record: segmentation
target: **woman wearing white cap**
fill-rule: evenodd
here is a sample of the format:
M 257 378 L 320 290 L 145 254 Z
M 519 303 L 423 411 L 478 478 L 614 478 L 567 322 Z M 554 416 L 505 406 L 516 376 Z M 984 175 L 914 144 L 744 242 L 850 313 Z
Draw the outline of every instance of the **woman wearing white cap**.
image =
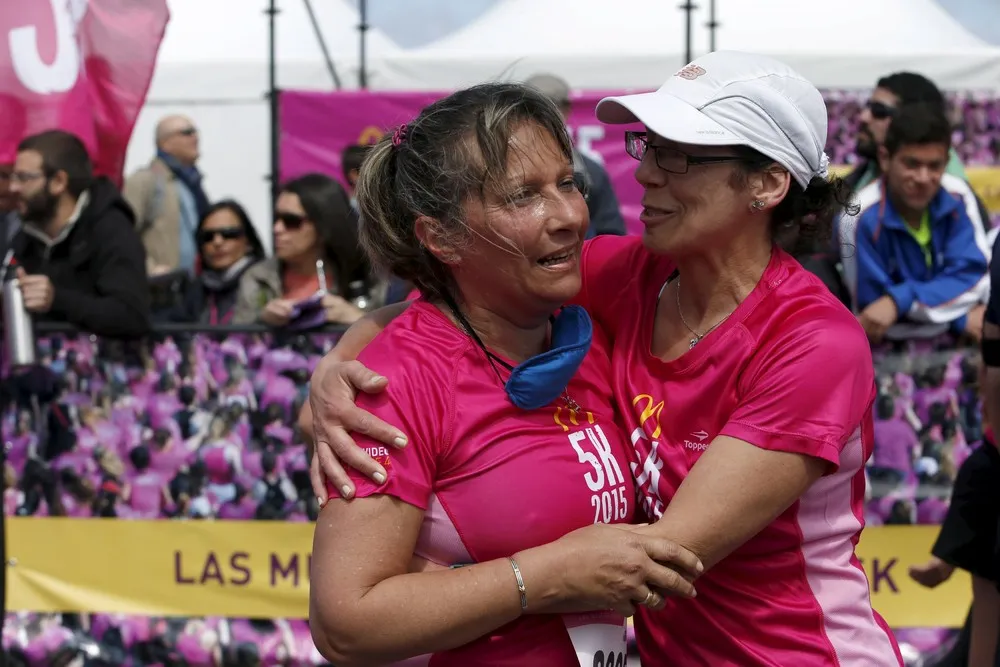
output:
M 605 123 L 641 123 L 646 131 L 627 134 L 627 151 L 640 162 L 635 176 L 644 187 L 641 239 L 604 237 L 588 242 L 581 253 L 583 288 L 578 300 L 613 340 L 613 390 L 636 453 L 632 468 L 651 532 L 671 539 L 698 554 L 708 571 L 696 582 L 698 596 L 691 600 L 649 600 L 636 616 L 636 631 L 643 665 L 819 666 L 874 667 L 903 664 L 890 631 L 870 605 L 868 581 L 854 550 L 863 525 L 864 465 L 872 450 L 873 366 L 866 337 L 853 315 L 816 279 L 774 243 L 779 236 L 828 235 L 831 218 L 846 201 L 847 189 L 839 179 L 827 180 L 825 103 L 815 87 L 781 62 L 750 54 L 716 51 L 684 67 L 656 92 L 603 99 L 596 114 Z M 376 326 L 356 328 L 314 377 L 312 406 L 319 412 L 314 486 L 322 490 L 320 465 L 337 489 L 351 483 L 333 456 L 370 475 L 386 471 L 349 445 L 348 430 L 360 430 L 389 444 L 405 435 L 348 405 L 351 384 L 370 392 L 386 385 L 345 360 Z

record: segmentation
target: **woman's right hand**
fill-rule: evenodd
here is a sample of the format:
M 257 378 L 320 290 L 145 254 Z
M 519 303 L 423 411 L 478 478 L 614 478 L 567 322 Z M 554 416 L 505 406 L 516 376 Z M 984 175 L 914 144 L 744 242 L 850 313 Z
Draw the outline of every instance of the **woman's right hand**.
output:
M 530 612 L 539 613 L 569 613 L 612 609 L 626 616 L 634 615 L 637 606 L 645 604 L 654 609 L 662 608 L 665 595 L 686 598 L 695 597 L 695 589 L 692 583 L 704 570 L 700 561 L 693 553 L 670 540 L 636 531 L 637 527 L 625 524 L 595 524 L 574 531 L 552 543 L 522 552 L 514 557 L 523 573 Z M 542 592 L 541 599 L 532 604 L 532 589 Z
M 294 302 L 288 299 L 276 298 L 267 303 L 260 314 L 260 320 L 265 324 L 275 327 L 280 327 L 286 325 L 290 320 L 294 306 Z
M 354 485 L 345 471 L 345 467 L 355 469 L 377 483 L 385 480 L 386 470 L 356 444 L 349 433 L 358 432 L 392 447 L 401 449 L 406 446 L 406 437 L 399 430 L 356 406 L 355 401 L 358 390 L 373 394 L 383 391 L 389 380 L 371 371 L 358 361 L 340 361 L 333 355 L 326 355 L 315 369 L 310 386 L 309 401 L 312 416 L 313 448 L 310 457 L 310 481 L 321 507 L 329 500 L 328 485 L 339 491 L 342 497 L 349 498 L 354 494 Z

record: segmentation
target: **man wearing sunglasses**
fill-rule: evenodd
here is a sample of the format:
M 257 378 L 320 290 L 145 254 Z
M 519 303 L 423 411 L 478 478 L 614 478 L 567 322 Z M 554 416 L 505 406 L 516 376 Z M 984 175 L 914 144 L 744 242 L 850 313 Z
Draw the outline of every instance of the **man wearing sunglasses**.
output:
M 202 175 L 196 165 L 200 155 L 198 130 L 191 119 L 180 115 L 166 116 L 158 123 L 156 131 L 156 156 L 149 165 L 130 176 L 125 183 L 123 193 L 138 217 L 138 228 L 147 252 L 147 269 L 150 275 L 160 275 L 177 270 L 192 271 L 199 253 L 195 237 L 198 224 L 209 208 L 209 200 L 202 187 Z
M 940 89 L 931 81 L 920 74 L 909 72 L 896 72 L 880 79 L 861 113 L 855 152 L 864 160 L 846 178 L 856 192 L 881 176 L 878 158 L 878 148 L 883 145 L 889 125 L 901 106 L 921 103 L 939 106 L 943 111 L 946 107 L 946 101 Z M 964 168 L 955 150 L 951 148 L 946 173 L 967 180 Z

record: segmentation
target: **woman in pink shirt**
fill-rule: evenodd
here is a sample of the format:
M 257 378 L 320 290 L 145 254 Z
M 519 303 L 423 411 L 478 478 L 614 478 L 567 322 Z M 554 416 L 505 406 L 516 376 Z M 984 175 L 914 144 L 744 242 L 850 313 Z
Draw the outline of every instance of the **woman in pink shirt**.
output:
M 612 388 L 634 448 L 632 468 L 648 533 L 673 538 L 696 553 L 707 567 L 695 599 L 668 598 L 663 609 L 639 608 L 635 624 L 643 664 L 751 667 L 885 667 L 903 664 L 891 632 L 871 607 L 867 578 L 854 551 L 863 526 L 864 464 L 872 452 L 873 365 L 866 336 L 856 320 L 817 279 L 777 246 L 779 240 L 829 240 L 831 219 L 847 199 L 845 183 L 827 175 L 825 104 L 815 87 L 781 62 L 750 54 L 716 51 L 681 69 L 656 92 L 602 100 L 597 117 L 607 123 L 641 123 L 646 131 L 626 133 L 626 151 L 640 162 L 635 176 L 644 187 L 641 238 L 600 237 L 587 243 L 582 254 L 582 288 L 577 297 L 612 341 Z M 322 491 L 320 467 L 340 490 L 348 483 L 335 457 L 371 475 L 384 470 L 350 445 L 347 431 L 362 431 L 396 449 L 409 434 L 353 409 L 351 384 L 371 392 L 386 387 L 386 380 L 339 360 L 349 358 L 380 321 L 374 317 L 355 329 L 317 371 L 310 407 L 318 413 L 313 485 Z
M 432 105 L 371 150 L 357 186 L 362 243 L 381 268 L 418 285 L 424 295 L 379 334 L 360 355 L 365 364 L 399 380 L 383 394 L 360 397 L 364 410 L 407 429 L 411 445 L 399 452 L 359 435 L 359 444 L 381 461 L 385 474 L 372 482 L 357 474 L 355 499 L 329 501 L 318 518 L 311 560 L 310 620 L 313 637 L 323 657 L 338 665 L 396 663 L 437 667 L 623 665 L 627 649 L 625 620 L 639 604 L 660 605 L 663 599 L 651 586 L 685 597 L 694 593 L 689 583 L 666 564 L 694 573 L 698 562 L 668 540 L 609 523 L 630 524 L 636 507 L 626 436 L 615 424 L 608 343 L 581 307 L 561 307 L 580 290 L 579 258 L 587 227 L 587 205 L 575 179 L 570 142 L 559 110 L 537 92 L 515 84 L 487 84 L 460 91 Z

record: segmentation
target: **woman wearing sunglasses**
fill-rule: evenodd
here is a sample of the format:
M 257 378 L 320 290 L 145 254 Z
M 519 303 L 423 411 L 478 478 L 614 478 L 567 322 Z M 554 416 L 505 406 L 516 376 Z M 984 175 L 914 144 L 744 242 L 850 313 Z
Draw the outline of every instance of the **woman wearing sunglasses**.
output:
M 829 239 L 831 220 L 847 198 L 843 181 L 828 178 L 824 144 L 828 127 L 824 100 L 815 87 L 781 62 L 750 54 L 716 51 L 685 66 L 656 92 L 603 99 L 596 112 L 605 123 L 642 123 L 645 133 L 628 135 L 627 150 L 640 161 L 635 176 L 644 187 L 643 238 L 602 237 L 588 242 L 582 256 L 582 289 L 577 299 L 612 340 L 612 388 L 634 450 L 632 469 L 647 533 L 671 539 L 694 552 L 706 566 L 693 599 L 667 598 L 662 609 L 639 608 L 635 632 L 643 665 L 679 665 L 894 667 L 903 664 L 891 632 L 871 607 L 868 581 L 854 550 L 863 526 L 864 464 L 872 451 L 873 364 L 866 337 L 855 319 L 814 276 L 776 246 L 780 236 L 807 242 L 812 234 Z M 377 392 L 387 384 L 355 363 L 344 363 L 381 323 L 370 318 L 352 330 L 316 372 L 310 403 L 317 414 L 314 487 L 323 499 L 328 494 L 319 467 L 329 476 L 331 488 L 354 490 L 335 457 L 370 477 L 392 475 L 391 461 L 407 434 L 350 405 L 354 387 Z M 387 444 L 389 467 L 369 458 L 349 441 L 352 429 Z
M 245 272 L 265 257 L 263 246 L 244 208 L 234 200 L 224 200 L 212 205 L 200 221 L 196 233 L 199 261 L 194 279 L 187 285 L 181 305 L 171 313 L 170 320 L 177 322 L 217 325 L 230 323 L 233 318 L 240 281 Z
M 364 311 L 347 299 L 364 296 L 370 305 L 381 305 L 382 286 L 372 277 L 370 266 L 358 243 L 358 220 L 343 186 L 323 174 L 308 174 L 288 182 L 282 188 L 276 203 L 274 230 L 275 256 L 253 267 L 242 277 L 234 321 L 238 324 L 258 322 L 276 327 L 283 327 L 292 323 L 301 304 L 317 300 L 325 313 L 325 322 L 333 324 L 351 324 L 363 316 Z

